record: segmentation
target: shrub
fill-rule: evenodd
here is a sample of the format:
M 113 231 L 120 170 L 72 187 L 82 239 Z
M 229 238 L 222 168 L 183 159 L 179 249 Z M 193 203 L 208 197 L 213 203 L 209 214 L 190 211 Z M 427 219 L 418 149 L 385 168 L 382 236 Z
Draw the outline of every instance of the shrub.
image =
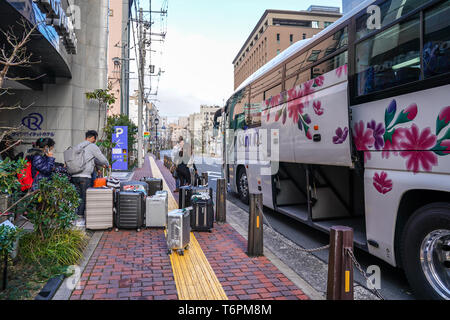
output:
M 57 231 L 69 229 L 77 218 L 76 211 L 80 201 L 78 193 L 74 185 L 70 183 L 67 177 L 58 175 L 53 175 L 52 179 L 42 179 L 39 183 L 39 188 L 33 196 L 28 206 L 28 217 L 33 224 L 36 232 L 39 232 L 42 241 Z
M 14 244 L 19 237 L 21 233 L 21 230 L 17 228 L 13 228 L 9 226 L 5 225 L 1 225 L 0 228 L 0 257 L 2 257 L 6 254 L 10 254 L 14 249 Z
M 48 237 L 44 239 L 41 238 L 40 234 L 36 232 L 27 234 L 22 237 L 19 248 L 21 257 L 25 263 L 32 265 L 36 265 L 40 266 L 44 276 L 61 273 L 65 267 L 77 264 L 83 256 L 83 251 L 87 243 L 87 239 L 86 235 L 83 231 L 76 229 L 70 229 L 68 230 L 60 230 L 56 231 Z

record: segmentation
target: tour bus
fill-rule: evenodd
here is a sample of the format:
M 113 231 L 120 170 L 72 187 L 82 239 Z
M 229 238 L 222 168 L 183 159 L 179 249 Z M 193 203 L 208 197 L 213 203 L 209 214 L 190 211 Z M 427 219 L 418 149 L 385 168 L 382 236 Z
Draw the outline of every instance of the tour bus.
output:
M 224 171 L 231 190 L 239 194 L 242 201 L 248 203 L 250 193 L 262 193 L 264 206 L 326 232 L 333 226 L 342 225 L 354 228 L 354 244 L 392 265 L 403 269 L 417 297 L 450 300 L 450 1 L 403 0 L 364 1 L 350 12 L 312 38 L 295 43 L 261 68 L 242 83 L 224 107 L 225 126 Z M 258 158 L 265 153 L 266 159 Z

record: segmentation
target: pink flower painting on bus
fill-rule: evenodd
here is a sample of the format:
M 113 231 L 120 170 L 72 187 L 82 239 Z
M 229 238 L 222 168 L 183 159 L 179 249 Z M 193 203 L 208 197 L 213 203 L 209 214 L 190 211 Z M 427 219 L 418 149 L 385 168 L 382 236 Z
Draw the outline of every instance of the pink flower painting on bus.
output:
M 373 120 L 367 124 L 368 128 L 373 130 L 373 133 L 375 141 L 375 149 L 377 150 L 381 150 L 384 146 L 385 142 L 383 136 L 384 138 L 385 129 L 383 124 L 379 123 L 377 124 L 375 120 Z
M 323 75 L 322 76 L 316 77 L 314 80 L 314 85 L 312 86 L 316 87 L 320 87 L 323 86 L 325 78 Z
M 450 106 L 448 106 L 441 110 L 441 111 L 439 115 L 438 116 L 436 127 L 437 135 L 439 135 L 442 130 L 449 125 L 450 121 Z
M 313 106 L 313 108 L 315 112 L 318 116 L 320 116 L 324 114 L 324 109 L 322 107 L 321 101 L 314 101 Z
M 376 188 L 378 192 L 384 195 L 390 192 L 393 188 L 393 184 L 392 180 L 388 179 L 388 174 L 382 170 L 381 174 L 375 173 L 375 174 L 373 178 L 373 184 L 375 188 Z
M 398 128 L 391 134 L 390 139 L 386 139 L 382 153 L 382 158 L 387 159 L 389 159 L 391 153 L 395 155 L 393 156 L 398 156 L 399 154 L 398 149 L 399 151 L 400 146 L 399 145 L 401 140 L 403 139 L 404 133 L 406 129 L 402 128 Z
M 348 65 L 346 64 L 336 69 L 336 75 L 340 78 L 342 75 L 347 76 L 348 72 Z
M 431 171 L 433 166 L 438 165 L 438 159 L 436 154 L 431 149 L 436 145 L 437 137 L 431 133 L 431 129 L 427 128 L 422 131 L 414 124 L 409 130 L 405 131 L 404 140 L 400 144 L 401 150 L 406 150 L 400 152 L 400 156 L 407 159 L 406 165 L 407 169 L 413 171 L 415 174 L 419 172 L 421 167 L 426 171 Z
M 373 130 L 369 128 L 369 129 L 365 130 L 366 126 L 365 126 L 363 121 L 358 122 L 360 123 L 355 123 L 354 128 L 353 135 L 353 139 L 357 150 L 360 151 L 365 151 L 364 153 L 365 157 L 365 161 L 369 160 L 371 157 L 370 152 L 366 152 L 368 151 L 374 146 L 375 142 L 374 133 L 373 135 Z

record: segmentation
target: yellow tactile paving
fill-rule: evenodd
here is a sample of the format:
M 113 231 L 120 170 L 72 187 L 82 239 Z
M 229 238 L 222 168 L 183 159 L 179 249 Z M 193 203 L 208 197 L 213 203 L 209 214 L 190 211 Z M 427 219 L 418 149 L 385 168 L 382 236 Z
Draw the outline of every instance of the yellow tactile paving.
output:
M 228 300 L 227 296 L 203 252 L 193 233 L 191 233 L 191 241 L 188 249 L 182 257 L 175 253 L 170 256 L 174 276 L 179 298 L 181 300 Z M 163 179 L 163 189 L 168 191 L 169 197 L 169 211 L 178 209 L 178 205 L 171 192 L 156 163 L 154 159 L 150 156 L 150 163 L 153 177 Z

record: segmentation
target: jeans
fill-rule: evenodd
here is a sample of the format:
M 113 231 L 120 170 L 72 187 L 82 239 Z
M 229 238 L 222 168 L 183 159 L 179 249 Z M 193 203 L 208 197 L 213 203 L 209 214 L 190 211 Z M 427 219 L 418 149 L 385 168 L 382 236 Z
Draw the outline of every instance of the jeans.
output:
M 85 214 L 86 200 L 86 193 L 88 188 L 90 188 L 91 182 L 91 178 L 73 177 L 72 180 L 73 183 L 76 187 L 80 197 L 81 198 L 81 202 L 77 210 L 77 214 L 80 216 L 84 216 Z

